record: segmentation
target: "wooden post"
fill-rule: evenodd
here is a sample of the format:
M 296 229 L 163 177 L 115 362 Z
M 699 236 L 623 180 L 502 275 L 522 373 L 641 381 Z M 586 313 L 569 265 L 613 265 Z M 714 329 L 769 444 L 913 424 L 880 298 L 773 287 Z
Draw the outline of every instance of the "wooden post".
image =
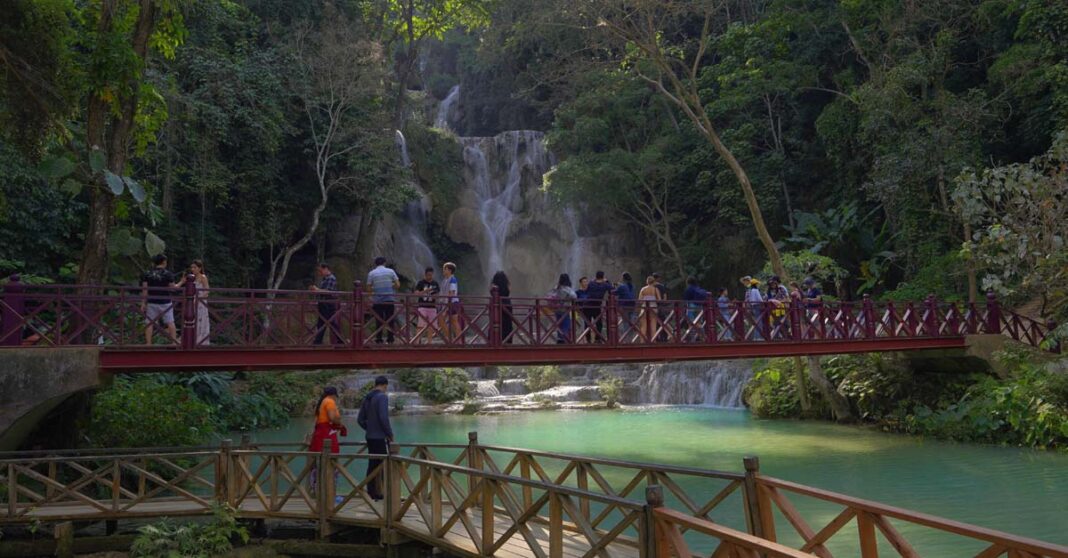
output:
M 235 475 L 235 484 L 238 494 L 244 494 L 248 487 L 249 481 L 243 473 L 242 475 Z M 247 433 L 242 433 L 239 449 L 246 451 L 252 450 L 251 435 Z M 236 458 L 243 466 L 244 470 L 252 471 L 250 457 L 245 453 L 241 453 Z
M 122 470 L 121 465 L 120 458 L 113 458 L 112 473 L 112 512 L 118 512 L 120 507 Z
M 746 510 L 745 517 L 749 533 L 755 536 L 764 538 L 764 531 L 761 519 L 761 501 L 758 493 L 757 476 L 759 472 L 759 459 L 755 456 L 748 456 L 743 458 L 743 462 L 745 470 L 745 476 L 743 488 L 744 505 Z
M 1053 338 L 1049 338 L 1049 334 L 1057 328 L 1057 322 L 1051 318 L 1046 321 L 1047 332 L 1045 337 L 1041 341 L 1051 340 L 1051 345 L 1047 348 L 1052 352 L 1056 354 L 1061 354 L 1061 346 L 1060 342 Z
M 735 331 L 734 339 L 737 341 L 746 341 L 746 334 L 745 317 L 749 309 L 747 308 L 745 303 L 741 301 L 737 301 L 734 303 L 735 311 L 734 322 L 733 326 Z
M 494 492 L 495 485 L 493 481 L 484 477 L 480 482 L 481 490 L 481 531 L 482 538 L 480 546 L 481 554 L 488 557 L 493 555 L 490 551 L 495 541 Z
M 192 274 L 187 274 L 185 280 L 183 298 L 184 298 L 182 311 L 183 319 L 181 338 L 181 348 L 186 350 L 195 348 L 197 344 L 196 331 L 197 304 L 196 297 L 196 277 Z
M 387 454 L 384 459 L 385 468 L 387 473 L 386 478 L 386 492 L 385 496 L 387 504 L 387 523 L 392 531 L 393 522 L 401 520 L 399 513 L 402 498 L 401 491 L 401 471 L 405 464 L 395 460 L 392 456 L 398 454 L 400 450 L 399 446 L 392 442 L 388 445 Z
M 878 558 L 878 542 L 876 538 L 875 527 L 870 514 L 864 511 L 857 512 L 857 524 L 862 558 Z
M 864 334 L 867 339 L 874 339 L 876 336 L 876 331 L 874 305 L 869 294 L 863 294 L 862 310 L 864 319 Z
M 577 473 L 576 477 L 577 481 L 577 488 L 584 491 L 588 491 L 588 472 L 586 463 L 582 462 L 577 462 Z M 590 521 L 590 500 L 584 497 L 579 499 L 579 503 L 580 513 L 586 521 Z
M 561 503 L 558 495 L 549 488 L 549 506 L 550 510 L 549 525 L 549 558 L 563 558 L 563 512 Z
M 7 467 L 7 472 L 8 488 L 7 492 L 8 498 L 8 517 L 14 517 L 16 513 L 18 496 L 16 471 L 14 463 L 9 463 Z
M 531 469 L 529 461 L 530 456 L 525 454 L 519 454 L 521 477 L 526 480 L 531 480 Z M 522 489 L 522 493 L 524 509 L 529 508 L 532 504 L 532 488 L 528 485 L 523 485 Z
M 502 307 L 501 303 L 499 290 L 496 285 L 492 285 L 490 291 L 490 305 L 489 309 L 490 319 L 490 337 L 489 342 L 491 347 L 500 347 L 502 343 L 501 334 Z
M 318 496 L 319 538 L 326 540 L 330 535 L 330 520 L 334 503 L 333 468 L 333 459 L 331 453 L 333 441 L 328 438 L 323 440 L 323 446 L 318 457 L 318 484 L 319 492 Z
M 231 447 L 232 441 L 229 439 L 223 439 L 220 443 L 220 452 L 217 459 L 215 469 L 215 498 L 217 503 L 237 507 L 234 501 L 235 497 L 232 490 L 231 471 Z
M 614 291 L 608 291 L 606 306 L 604 311 L 606 324 L 606 328 L 607 342 L 609 346 L 617 346 L 619 343 L 619 336 L 618 321 L 619 317 L 618 304 L 618 300 Z
M 987 302 L 987 310 L 985 327 L 986 333 L 993 334 L 1001 334 L 1001 312 L 999 303 L 995 291 L 991 290 L 986 294 Z
M 790 303 L 789 313 L 790 312 L 791 337 L 794 342 L 802 342 L 804 334 L 804 323 L 806 320 L 806 314 L 803 303 L 799 300 L 793 299 Z
M 671 555 L 667 539 L 662 534 L 656 523 L 655 510 L 664 506 L 664 499 L 662 487 L 658 485 L 648 485 L 646 489 L 646 505 L 644 509 L 644 528 L 641 533 L 645 538 L 645 543 L 642 547 L 640 554 L 644 558 L 670 558 Z
M 54 556 L 58 558 L 73 558 L 74 531 L 72 522 L 66 521 L 56 525 L 54 529 L 54 535 L 56 542 L 55 552 Z
M 482 470 L 482 462 L 478 447 L 478 432 L 468 432 L 468 437 L 469 441 L 467 449 L 467 466 L 471 469 Z M 469 493 L 472 493 L 477 487 L 478 479 L 473 475 L 468 475 L 468 485 Z
M 441 472 L 434 468 L 430 471 L 431 477 L 431 536 L 437 538 L 442 527 L 442 492 L 443 488 L 441 478 Z
M 365 316 L 363 290 L 361 282 L 357 280 L 353 282 L 353 304 L 352 327 L 350 334 L 352 347 L 355 349 L 362 348 L 364 344 L 364 314 Z

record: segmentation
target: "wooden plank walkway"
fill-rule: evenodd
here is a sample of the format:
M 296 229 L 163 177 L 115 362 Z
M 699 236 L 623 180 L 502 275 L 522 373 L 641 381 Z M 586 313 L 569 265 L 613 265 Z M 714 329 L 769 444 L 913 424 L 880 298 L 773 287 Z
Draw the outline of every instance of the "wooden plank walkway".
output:
M 427 535 L 431 531 L 414 506 L 409 508 L 402 519 L 393 525 L 403 534 L 436 546 L 446 546 L 448 550 L 462 555 L 481 556 L 478 550 L 459 520 L 438 541 Z M 130 507 L 122 516 L 130 518 L 153 518 L 203 516 L 211 511 L 196 503 L 185 499 L 166 499 L 138 503 Z M 73 502 L 58 502 L 33 507 L 20 505 L 17 510 L 26 521 L 38 520 L 44 522 L 85 519 L 101 513 L 97 507 Z M 269 511 L 257 499 L 243 501 L 237 511 L 240 516 L 249 518 L 268 517 L 315 521 L 318 517 L 315 511 L 302 501 L 290 500 L 277 510 Z M 331 523 L 368 527 L 380 527 L 386 511 L 384 502 L 374 502 L 374 509 L 366 502 L 352 500 L 334 513 Z M 574 525 L 565 525 L 562 549 L 563 558 L 582 558 L 589 553 L 591 546 Z M 507 558 L 529 557 L 538 555 L 518 532 L 514 532 L 494 555 Z M 620 558 L 639 558 L 638 541 L 610 542 L 605 548 L 607 555 Z M 495 538 L 503 537 L 515 524 L 503 517 L 504 510 L 497 509 L 494 515 L 494 528 Z M 532 523 L 529 528 L 542 545 L 541 551 L 547 554 L 550 542 L 549 526 Z M 469 515 L 475 524 L 481 525 L 483 515 L 477 510 L 470 510 Z M 442 505 L 447 516 L 454 512 L 452 506 Z M 128 502 L 119 501 L 119 506 L 124 507 Z

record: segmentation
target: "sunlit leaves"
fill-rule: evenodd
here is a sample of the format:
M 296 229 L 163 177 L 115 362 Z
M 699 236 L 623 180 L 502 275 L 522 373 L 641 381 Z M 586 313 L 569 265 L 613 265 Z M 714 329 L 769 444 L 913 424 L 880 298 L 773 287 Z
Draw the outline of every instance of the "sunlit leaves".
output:
M 151 231 L 146 229 L 145 234 L 145 247 L 148 255 L 153 256 L 163 253 L 166 246 L 165 242 L 158 236 Z
M 125 185 L 122 177 L 106 170 L 104 173 L 105 182 L 113 194 L 117 196 L 121 195 L 125 189 Z

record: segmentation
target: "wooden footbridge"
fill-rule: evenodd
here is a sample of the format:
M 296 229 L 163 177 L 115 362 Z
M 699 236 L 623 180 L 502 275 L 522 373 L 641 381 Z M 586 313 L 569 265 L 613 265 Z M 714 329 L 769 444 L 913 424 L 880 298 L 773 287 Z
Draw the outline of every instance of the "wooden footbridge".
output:
M 343 445 L 340 453 L 291 450 L 297 445 L 223 442 L 217 447 L 0 453 L 0 523 L 123 520 L 209 515 L 217 505 L 231 507 L 239 518 L 304 520 L 315 523 L 323 538 L 349 526 L 379 529 L 385 545 L 417 540 L 456 555 L 479 557 L 618 558 L 764 557 L 785 558 L 880 555 L 1068 558 L 1067 548 L 801 485 L 760 474 L 757 458 L 744 459 L 744 472 L 728 472 L 587 457 L 479 444 L 474 432 L 466 444 L 395 444 L 389 456 L 368 455 L 363 445 Z M 380 482 L 386 498 L 376 502 L 367 490 L 371 482 Z M 369 478 L 363 477 L 370 459 L 378 462 Z M 908 536 L 917 535 L 927 546 L 911 544 Z M 931 532 L 937 534 L 938 546 L 930 546 Z
M 56 347 L 99 347 L 101 368 L 107 371 L 175 371 L 509 365 L 671 361 L 964 348 L 970 335 L 996 335 L 1055 351 L 1059 349 L 1046 338 L 1055 324 L 1037 321 L 1002 308 L 991 292 L 982 303 L 961 304 L 928 299 L 914 302 L 851 301 L 750 303 L 707 300 L 641 302 L 617 300 L 611 293 L 604 301 L 563 301 L 544 298 L 502 297 L 494 290 L 487 296 L 440 297 L 429 303 L 412 294 L 397 294 L 389 303 L 374 303 L 358 282 L 347 292 L 223 289 L 197 292 L 191 279 L 184 289 L 152 294 L 153 305 L 140 287 L 75 285 L 5 286 L 0 298 L 0 351 Z M 169 340 L 159 326 L 152 343 L 146 343 L 145 322 L 172 314 L 177 325 L 175 337 Z

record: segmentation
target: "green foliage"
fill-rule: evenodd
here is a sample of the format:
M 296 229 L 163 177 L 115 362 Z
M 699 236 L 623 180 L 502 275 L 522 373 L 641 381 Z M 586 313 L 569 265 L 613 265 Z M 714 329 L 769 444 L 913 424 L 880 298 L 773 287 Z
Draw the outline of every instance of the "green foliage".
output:
M 959 252 L 955 251 L 941 256 L 931 258 L 928 263 L 919 268 L 909 279 L 898 284 L 894 289 L 885 292 L 879 297 L 884 300 L 918 301 L 923 300 L 930 294 L 934 294 L 936 298 L 943 301 L 958 302 L 965 300 L 967 295 L 966 272 L 965 264 Z
M 843 278 L 848 277 L 848 272 L 839 265 L 831 258 L 808 251 L 781 253 L 782 262 L 791 281 L 801 282 L 805 277 L 811 277 L 826 288 L 828 286 L 837 286 Z M 762 270 L 762 276 L 767 277 L 774 275 L 769 261 Z
M 463 402 L 460 412 L 461 415 L 473 415 L 478 413 L 482 408 L 482 404 L 476 400 L 471 398 L 466 398 Z
M 772 359 L 765 368 L 756 372 L 753 378 L 746 386 L 743 393 L 743 400 L 755 415 L 764 418 L 796 418 L 801 416 L 801 409 L 793 369 L 793 361 L 788 359 Z M 814 389 L 810 389 L 809 396 L 812 401 L 818 401 L 818 395 Z
M 309 412 L 311 406 L 321 394 L 321 389 L 329 381 L 337 376 L 337 372 L 328 371 L 318 372 L 258 372 L 250 375 L 248 387 L 248 392 L 260 394 L 276 402 L 289 416 L 298 416 Z
M 244 392 L 230 395 L 222 401 L 217 411 L 217 419 L 220 424 L 220 430 L 227 431 L 249 431 L 268 428 L 279 428 L 288 424 L 290 420 L 289 414 L 278 401 L 264 394 Z
M 213 520 L 206 524 L 190 523 L 178 524 L 166 519 L 156 523 L 140 527 L 130 550 L 130 557 L 135 558 L 205 558 L 222 555 L 231 552 L 235 538 L 243 544 L 248 542 L 249 534 L 246 528 L 238 525 L 233 510 L 223 506 L 216 506 L 213 510 Z
M 415 368 L 407 368 L 403 369 L 395 370 L 395 375 L 400 384 L 413 391 L 418 391 L 423 382 L 427 372 L 426 370 Z
M 118 375 L 112 385 L 94 396 L 87 434 L 90 443 L 97 447 L 187 446 L 205 444 L 216 431 L 216 425 L 211 406 L 198 399 L 190 389 L 184 386 L 160 383 L 150 378 L 141 379 Z
M 600 396 L 605 402 L 607 408 L 614 408 L 618 401 L 624 386 L 624 381 L 620 377 L 608 374 L 603 374 L 597 381 L 597 385 Z
M 531 367 L 526 370 L 526 387 L 532 392 L 544 391 L 562 383 L 563 379 L 558 367 L 549 365 L 547 366 L 537 366 Z
M 470 379 L 465 370 L 457 368 L 447 368 L 443 369 L 426 371 L 418 388 L 418 392 L 423 399 L 433 403 L 446 403 L 466 398 L 471 392 Z

